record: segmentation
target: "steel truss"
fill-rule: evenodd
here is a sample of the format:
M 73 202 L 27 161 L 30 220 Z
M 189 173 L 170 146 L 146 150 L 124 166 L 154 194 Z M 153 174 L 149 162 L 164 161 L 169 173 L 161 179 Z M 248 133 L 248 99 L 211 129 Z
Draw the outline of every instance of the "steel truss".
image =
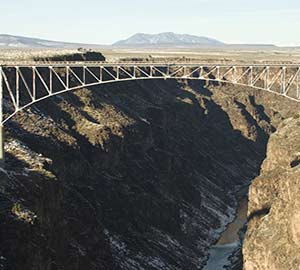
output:
M 2 125 L 20 111 L 46 98 L 66 92 L 82 88 L 103 84 L 121 81 L 152 79 L 194 79 L 248 86 L 281 95 L 295 101 L 300 102 L 300 84 L 299 80 L 300 74 L 300 65 L 233 65 L 189 64 L 126 63 L 122 64 L 97 63 L 80 64 L 51 63 L 51 64 L 9 66 L 5 65 L 0 66 L 0 125 Z
M 135 63 L 79 62 L 75 63 L 67 62 L 50 62 L 52 63 L 9 65 L 0 65 L 0 145 L 3 144 L 3 125 L 17 113 L 22 110 L 46 98 L 66 92 L 82 88 L 115 82 L 124 81 L 154 79 L 193 79 L 247 86 L 281 95 L 294 101 L 300 102 L 300 84 L 299 80 L 300 74 L 300 65 L 238 65 L 183 63 Z M 1 145 L 0 146 L 0 161 L 1 159 Z

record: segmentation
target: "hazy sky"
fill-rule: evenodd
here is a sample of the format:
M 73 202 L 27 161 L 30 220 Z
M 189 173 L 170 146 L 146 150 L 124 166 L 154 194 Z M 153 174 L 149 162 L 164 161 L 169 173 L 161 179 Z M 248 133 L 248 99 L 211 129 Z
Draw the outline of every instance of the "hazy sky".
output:
M 24 0 L 0 0 L 0 33 L 37 37 L 57 40 L 88 43 L 109 44 L 120 39 L 124 39 L 137 32 L 153 33 L 166 32 L 186 33 L 211 37 L 230 43 L 271 43 L 281 45 L 300 45 L 300 0 L 147 0 Z

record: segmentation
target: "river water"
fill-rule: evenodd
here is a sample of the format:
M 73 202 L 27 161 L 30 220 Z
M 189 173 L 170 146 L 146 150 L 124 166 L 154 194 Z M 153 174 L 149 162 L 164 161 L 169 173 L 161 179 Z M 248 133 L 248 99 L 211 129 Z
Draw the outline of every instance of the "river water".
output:
M 240 244 L 239 240 L 239 236 L 238 234 L 240 230 L 246 222 L 247 218 L 247 212 L 248 198 L 243 197 L 240 201 L 236 215 L 234 220 L 227 228 L 222 234 L 218 242 L 210 248 L 209 255 L 209 259 L 206 265 L 202 270 L 222 270 L 224 266 L 229 264 L 228 258 L 235 250 Z

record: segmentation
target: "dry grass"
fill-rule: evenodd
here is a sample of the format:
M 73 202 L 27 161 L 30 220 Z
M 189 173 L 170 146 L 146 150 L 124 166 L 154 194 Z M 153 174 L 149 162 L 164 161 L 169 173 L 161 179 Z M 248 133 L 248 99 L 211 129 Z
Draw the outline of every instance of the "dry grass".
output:
M 34 59 L 35 58 L 47 57 L 51 57 L 59 55 L 64 55 L 69 54 L 78 53 L 78 50 L 74 49 L 23 49 L 0 49 L 0 61 L 4 61 L 3 62 L 7 61 L 11 62 L 12 61 L 29 61 Z
M 300 56 L 300 49 L 294 48 L 281 48 L 261 50 L 262 49 L 246 49 L 224 48 L 217 48 L 213 49 L 203 48 L 178 48 L 174 49 L 166 48 L 153 49 L 141 48 L 137 49 L 129 48 L 104 48 L 100 50 L 98 49 L 94 51 L 101 51 L 107 59 L 108 61 L 112 61 L 138 59 L 146 59 L 150 60 L 163 61 L 167 59 L 172 60 L 182 60 L 187 61 L 191 59 L 204 62 L 229 62 L 274 63 L 294 63 L 299 62 Z M 35 58 L 49 57 L 53 56 L 78 53 L 78 49 L 0 49 L 0 62 L 23 61 L 29 61 Z

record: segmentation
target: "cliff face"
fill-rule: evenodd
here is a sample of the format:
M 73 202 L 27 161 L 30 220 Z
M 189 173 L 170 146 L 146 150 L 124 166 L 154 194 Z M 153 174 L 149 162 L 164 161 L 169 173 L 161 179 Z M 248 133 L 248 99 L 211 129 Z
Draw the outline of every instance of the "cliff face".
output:
M 232 218 L 236 204 L 235 193 L 239 187 L 246 184 L 257 175 L 265 155 L 268 134 L 274 130 L 272 123 L 280 120 L 280 115 L 272 104 L 270 95 L 227 86 L 206 86 L 200 82 L 179 82 L 164 81 L 130 82 L 85 89 L 46 100 L 16 116 L 7 126 L 7 167 L 0 170 L 1 225 L 0 269 L 95 269 L 198 269 L 205 262 L 209 246 L 216 241 L 222 229 Z M 259 104 L 264 100 L 273 106 L 267 110 Z M 293 233 L 297 236 L 297 226 Z
M 300 122 L 299 115 L 295 109 L 294 116 L 285 120 L 278 128 L 276 133 L 271 136 L 268 146 L 267 157 L 263 164 L 261 174 L 255 180 L 251 186 L 249 194 L 249 221 L 247 234 L 243 249 L 244 257 L 244 270 L 254 270 L 270 269 L 274 270 L 291 269 L 299 269 L 300 261 L 300 248 L 299 244 L 300 236 L 300 210 L 300 166 L 300 143 L 299 132 Z

